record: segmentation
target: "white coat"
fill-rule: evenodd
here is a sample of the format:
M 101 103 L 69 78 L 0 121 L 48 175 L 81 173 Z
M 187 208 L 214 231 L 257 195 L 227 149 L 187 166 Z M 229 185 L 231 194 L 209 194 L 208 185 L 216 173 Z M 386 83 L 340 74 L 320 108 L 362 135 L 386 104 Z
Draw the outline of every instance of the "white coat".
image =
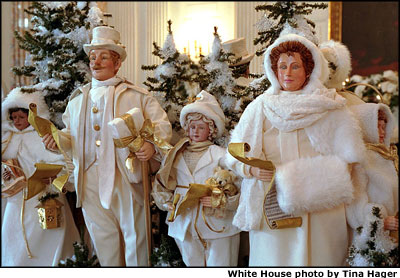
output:
M 73 242 L 77 241 L 80 242 L 79 234 L 74 222 L 67 200 L 62 193 L 57 199 L 65 205 L 61 208 L 63 220 L 60 228 L 43 230 L 40 226 L 37 209 L 35 206 L 39 204 L 38 197 L 42 195 L 40 194 L 30 199 L 25 202 L 24 217 L 24 223 L 26 236 L 33 258 L 28 258 L 27 252 L 24 241 L 20 216 L 23 199 L 23 193 L 22 191 L 7 199 L 2 227 L 2 266 L 57 266 L 60 260 L 72 257 L 74 253 Z M 31 125 L 22 131 L 18 130 L 8 123 L 2 126 L 3 130 L 2 135 L 2 152 L 5 147 L 6 149 L 1 159 L 6 159 L 17 158 L 20 165 L 27 179 L 35 172 L 34 163 L 40 163 L 64 164 L 63 156 L 51 152 L 45 149 L 40 138 Z M 9 144 L 3 144 L 4 140 L 8 139 L 13 131 L 14 134 Z
M 216 145 L 211 145 L 205 152 L 199 160 L 193 173 L 191 173 L 183 157 L 182 153 L 178 153 L 171 170 L 176 172 L 177 182 L 177 186 L 185 186 L 188 188 L 177 187 L 175 190 L 174 195 L 179 193 L 181 196 L 176 208 L 178 209 L 188 189 L 189 184 L 192 183 L 205 184 L 206 180 L 214 175 L 214 169 L 219 166 L 221 166 L 221 161 L 225 154 L 225 149 Z M 200 234 L 203 239 L 214 239 L 231 236 L 240 232 L 238 228 L 232 225 L 232 220 L 237 204 L 239 194 L 231 197 L 228 201 L 229 204 L 226 209 L 226 214 L 224 218 L 217 218 L 213 216 L 206 216 L 207 221 L 214 230 L 220 230 L 225 227 L 224 231 L 220 233 L 212 231 L 206 226 L 201 215 L 202 205 L 200 205 L 197 223 L 197 228 Z M 189 230 L 194 239 L 198 237 L 194 227 L 196 216 L 197 207 L 189 210 L 185 213 L 177 216 L 173 222 L 168 222 L 169 227 L 168 231 L 168 235 L 181 241 L 185 241 L 185 236 Z
M 275 182 L 277 190 L 277 200 L 282 210 L 302 218 L 301 227 L 272 230 L 267 226 L 263 213 L 263 203 L 268 183 L 257 180 L 249 174 L 249 166 L 243 164 L 228 154 L 228 165 L 243 178 L 239 206 L 233 220 L 233 224 L 244 230 L 248 230 L 250 239 L 250 266 L 343 266 L 349 244 L 346 214 L 346 205 L 353 200 L 353 186 L 348 168 L 348 164 L 361 162 L 364 156 L 361 132 L 356 121 L 345 107 L 345 102 L 334 90 L 329 90 L 322 86 L 323 80 L 327 78 L 327 66 L 315 45 L 299 36 L 289 35 L 275 41 L 265 54 L 265 67 L 268 78 L 272 84 L 271 88 L 248 105 L 231 136 L 231 143 L 248 143 L 251 149 L 245 156 L 272 161 L 277 168 Z M 313 56 L 315 65 L 308 84 L 301 90 L 294 92 L 283 92 L 275 75 L 270 67 L 269 50 L 286 40 L 298 40 L 309 49 Z M 282 106 L 275 107 L 268 102 L 281 101 Z M 279 122 L 279 114 L 291 116 Z M 298 111 L 302 111 L 303 115 L 296 117 Z M 299 109 L 292 111 L 292 107 Z
M 355 216 L 358 220 L 360 227 L 369 219 L 365 217 L 371 213 L 372 206 L 379 206 L 383 217 L 394 216 L 398 210 L 398 189 L 399 185 L 397 172 L 394 165 L 394 161 L 386 158 L 374 150 L 367 149 L 366 155 L 366 159 L 362 164 L 362 169 L 359 169 L 362 175 L 361 179 L 364 183 L 364 189 L 368 195 L 357 205 L 364 207 L 355 211 Z M 380 110 L 384 112 L 387 118 L 385 133 L 384 145 L 389 149 L 390 145 L 390 140 L 395 128 L 395 123 L 394 118 L 388 106 L 383 104 L 366 103 L 358 105 L 352 106 L 352 111 L 359 121 L 362 128 L 365 143 L 379 144 L 378 121 L 378 111 Z M 357 211 L 363 213 L 357 215 Z

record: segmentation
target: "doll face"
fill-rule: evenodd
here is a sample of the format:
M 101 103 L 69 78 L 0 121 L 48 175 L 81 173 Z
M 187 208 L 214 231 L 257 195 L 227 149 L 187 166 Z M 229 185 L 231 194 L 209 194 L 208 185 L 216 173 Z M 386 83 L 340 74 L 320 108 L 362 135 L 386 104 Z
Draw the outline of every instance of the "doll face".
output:
M 24 112 L 20 110 L 11 113 L 11 118 L 15 127 L 19 130 L 21 131 L 28 127 L 30 125 L 28 121 L 28 115 Z
M 386 121 L 383 119 L 379 119 L 378 122 L 378 129 L 379 139 L 379 143 L 384 143 L 385 135 L 386 135 L 385 131 L 386 125 Z
M 301 89 L 306 79 L 306 75 L 304 66 L 301 57 L 299 53 L 295 52 L 294 55 L 289 56 L 286 52 L 281 54 L 277 64 L 278 68 L 278 80 L 283 90 L 288 91 L 296 91 Z
M 192 120 L 189 125 L 188 128 L 188 134 L 190 139 L 194 142 L 202 142 L 208 140 L 208 137 L 210 133 L 210 129 L 208 123 L 206 123 L 202 120 Z
M 121 60 L 114 61 L 110 50 L 104 49 L 95 49 L 90 51 L 89 59 L 90 63 L 90 67 L 93 77 L 97 80 L 102 81 L 107 80 L 115 76 L 119 69 L 121 65 Z

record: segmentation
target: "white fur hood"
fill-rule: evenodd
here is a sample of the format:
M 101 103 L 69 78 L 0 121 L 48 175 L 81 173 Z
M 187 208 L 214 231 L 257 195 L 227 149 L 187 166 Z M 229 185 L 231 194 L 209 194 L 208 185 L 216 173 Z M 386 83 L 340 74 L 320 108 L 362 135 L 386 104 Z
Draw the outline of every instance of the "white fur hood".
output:
M 349 107 L 358 120 L 359 121 L 365 142 L 370 143 L 379 143 L 378 122 L 378 112 L 379 110 L 383 111 L 386 115 L 387 119 L 386 129 L 384 143 L 386 146 L 390 146 L 390 139 L 393 135 L 395 123 L 394 118 L 388 106 L 381 103 L 377 104 L 373 103 L 366 103 L 364 104 L 356 105 Z
M 326 60 L 323 56 L 322 53 L 315 44 L 303 37 L 299 35 L 293 34 L 290 34 L 279 37 L 272 45 L 270 45 L 267 49 L 265 53 L 264 60 L 264 66 L 266 74 L 270 82 L 272 87 L 277 94 L 281 87 L 277 78 L 271 67 L 271 63 L 270 56 L 272 49 L 276 47 L 280 44 L 287 41 L 297 41 L 303 44 L 311 53 L 313 57 L 314 63 L 314 68 L 311 75 L 308 83 L 302 90 L 306 92 L 310 92 L 315 91 L 311 88 L 321 88 L 322 84 L 328 79 L 329 73 L 328 65 Z
M 2 122 L 6 121 L 10 121 L 9 116 L 9 108 L 22 108 L 29 109 L 29 104 L 34 102 L 37 106 L 37 111 L 39 116 L 48 119 L 50 118 L 50 115 L 47 104 L 45 102 L 44 97 L 42 92 L 24 93 L 22 92 L 20 87 L 18 87 L 9 92 L 2 104 Z

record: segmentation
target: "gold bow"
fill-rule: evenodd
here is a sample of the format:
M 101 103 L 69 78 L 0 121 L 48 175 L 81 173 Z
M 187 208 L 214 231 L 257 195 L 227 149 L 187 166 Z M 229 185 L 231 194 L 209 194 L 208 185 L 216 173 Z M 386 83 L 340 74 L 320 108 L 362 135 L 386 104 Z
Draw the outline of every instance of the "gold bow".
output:
M 50 121 L 46 119 L 42 118 L 37 115 L 37 105 L 34 103 L 30 103 L 29 108 L 28 122 L 30 123 L 37 132 L 40 137 L 42 137 L 46 134 L 51 134 L 55 141 L 58 148 L 63 155 L 67 161 L 67 156 L 65 152 L 61 147 L 59 140 L 59 136 L 57 127 Z M 68 173 L 60 176 L 53 180 L 53 184 L 61 193 L 66 193 L 65 185 L 67 182 L 69 177 Z M 46 164 L 48 168 L 46 169 L 51 169 L 51 164 Z M 59 167 L 61 165 L 55 165 L 55 167 Z
M 130 153 L 125 162 L 127 169 L 134 173 L 134 165 L 133 163 L 136 156 L 135 153 L 139 151 L 143 145 L 145 141 L 153 142 L 164 154 L 168 152 L 172 147 L 169 143 L 155 135 L 154 129 L 154 125 L 149 118 L 145 120 L 142 127 L 138 133 L 137 131 L 134 122 L 130 114 L 126 113 L 120 117 L 125 123 L 132 135 L 118 139 L 113 139 L 114 143 L 117 148 L 123 148 L 128 147 Z
M 224 209 L 226 207 L 227 201 L 227 195 L 229 196 L 233 196 L 237 194 L 238 190 L 236 186 L 232 184 L 221 185 L 217 182 L 215 178 L 211 178 L 207 179 L 205 183 L 210 186 L 211 186 L 211 202 L 212 208 L 220 208 Z
M 367 149 L 372 150 L 380 154 L 383 158 L 388 160 L 392 160 L 397 173 L 398 173 L 398 168 L 399 158 L 397 152 L 397 148 L 394 144 L 390 146 L 390 149 L 385 146 L 384 144 L 380 144 L 366 143 L 366 145 Z

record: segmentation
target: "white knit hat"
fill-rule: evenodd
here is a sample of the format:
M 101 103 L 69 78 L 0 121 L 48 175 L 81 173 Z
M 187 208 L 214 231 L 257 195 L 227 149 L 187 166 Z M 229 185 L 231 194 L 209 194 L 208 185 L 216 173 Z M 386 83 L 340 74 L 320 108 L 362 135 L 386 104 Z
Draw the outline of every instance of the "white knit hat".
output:
M 200 113 L 204 115 L 210 119 L 213 120 L 217 128 L 217 137 L 221 137 L 225 129 L 225 116 L 218 102 L 214 96 L 203 90 L 196 96 L 196 101 L 187 105 L 182 108 L 180 115 L 180 123 L 183 128 L 186 121 L 186 115 L 190 113 Z
M 241 57 L 242 59 L 237 63 L 231 66 L 237 66 L 250 62 L 253 58 L 255 54 L 256 53 L 249 54 L 247 49 L 246 47 L 246 43 L 245 38 L 238 38 L 232 40 L 226 41 L 221 44 L 225 52 L 229 53 L 233 53 L 235 57 L 233 58 L 237 59 Z
M 329 80 L 324 84 L 329 88 L 335 88 L 339 90 L 343 88 L 342 84 L 346 79 L 349 75 L 351 71 L 351 57 L 350 52 L 346 46 L 341 43 L 336 41 L 331 40 L 326 42 L 321 43 L 319 47 L 325 58 L 328 62 L 333 64 L 336 69 L 330 68 Z
M 42 92 L 24 93 L 22 92 L 20 86 L 11 91 L 6 97 L 2 103 L 2 121 L 10 120 L 9 117 L 9 108 L 20 108 L 29 109 L 29 104 L 34 102 L 37 106 L 37 110 L 38 116 L 48 119 L 50 118 L 50 115 L 47 104 L 45 102 L 44 97 Z
M 94 49 L 106 49 L 111 50 L 116 52 L 120 55 L 122 63 L 126 59 L 127 53 L 126 54 L 125 46 L 120 43 L 120 33 L 112 27 L 106 26 L 98 26 L 93 29 L 93 36 L 92 40 L 90 44 L 83 44 L 83 48 L 86 54 L 89 55 L 90 51 Z

